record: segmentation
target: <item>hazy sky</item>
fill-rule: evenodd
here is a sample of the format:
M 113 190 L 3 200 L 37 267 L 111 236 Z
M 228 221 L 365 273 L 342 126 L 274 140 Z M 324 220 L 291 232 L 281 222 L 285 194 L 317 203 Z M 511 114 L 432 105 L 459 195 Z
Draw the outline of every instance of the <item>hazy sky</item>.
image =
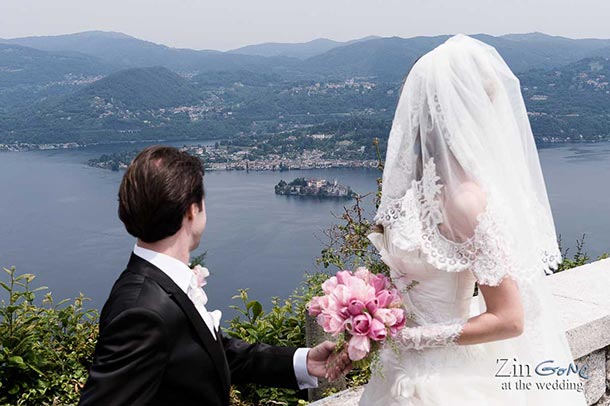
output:
M 410 37 L 420 35 L 488 33 L 494 35 L 537 31 L 576 38 L 589 37 L 610 38 L 610 0 L 335 0 L 38 0 L 0 0 L 0 39 L 36 35 L 53 35 L 92 30 L 118 31 L 143 39 L 176 47 L 227 50 L 254 43 L 269 42 L 302 42 L 321 37 L 345 40 L 371 35 Z

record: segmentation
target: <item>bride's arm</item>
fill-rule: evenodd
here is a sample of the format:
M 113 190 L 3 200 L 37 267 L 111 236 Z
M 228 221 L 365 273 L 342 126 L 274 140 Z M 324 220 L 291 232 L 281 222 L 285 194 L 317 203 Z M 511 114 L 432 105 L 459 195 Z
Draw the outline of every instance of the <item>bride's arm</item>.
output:
M 486 306 L 486 312 L 462 322 L 443 324 L 437 324 L 415 327 L 408 327 L 402 330 L 399 336 L 399 342 L 406 348 L 419 350 L 425 348 L 453 345 L 468 345 L 510 338 L 520 335 L 523 330 L 523 310 L 517 286 L 511 278 L 506 278 L 497 286 L 480 285 L 479 289 L 485 300 Z
M 486 312 L 469 319 L 454 323 L 430 325 L 403 329 L 398 340 L 407 348 L 419 349 L 459 344 L 464 345 L 474 344 L 510 338 L 520 335 L 523 330 L 523 309 L 517 284 L 509 277 L 505 277 L 498 286 L 490 286 L 479 283 L 479 291 L 483 296 L 486 306 Z M 446 210 L 453 216 L 452 232 L 466 236 L 472 235 L 477 224 L 477 215 L 486 209 L 486 196 L 475 183 L 466 183 L 459 192 L 454 194 L 447 202 Z
M 458 344 L 473 344 L 504 339 L 514 337 L 520 335 L 523 330 L 523 309 L 517 285 L 511 278 L 506 278 L 497 286 L 493 286 L 479 285 L 479 292 L 483 295 L 486 306 L 486 311 L 480 315 L 470 318 L 464 326 L 458 340 Z

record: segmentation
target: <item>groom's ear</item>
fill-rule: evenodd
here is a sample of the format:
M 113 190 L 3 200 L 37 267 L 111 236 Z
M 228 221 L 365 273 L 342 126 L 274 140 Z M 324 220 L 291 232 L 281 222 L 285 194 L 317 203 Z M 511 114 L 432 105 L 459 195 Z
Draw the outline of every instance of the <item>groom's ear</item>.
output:
M 196 203 L 192 203 L 188 208 L 185 214 L 186 217 L 189 221 L 195 218 L 198 213 L 203 209 L 201 205 Z
M 194 203 L 192 203 L 188 208 L 185 214 L 186 219 L 190 221 L 191 220 L 195 217 L 197 205 Z

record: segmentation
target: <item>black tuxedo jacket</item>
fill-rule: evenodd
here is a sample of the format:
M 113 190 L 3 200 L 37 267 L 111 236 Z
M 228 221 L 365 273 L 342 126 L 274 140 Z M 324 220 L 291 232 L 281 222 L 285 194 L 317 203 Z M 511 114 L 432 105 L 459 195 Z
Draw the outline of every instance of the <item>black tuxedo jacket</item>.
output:
M 264 344 L 248 344 L 241 340 L 226 338 L 218 331 L 216 341 L 188 296 L 162 271 L 133 253 L 126 269 L 115 283 L 100 316 L 100 331 L 89 376 L 81 395 L 80 405 L 181 405 L 228 406 L 230 383 L 257 383 L 265 385 L 298 389 L 293 367 L 293 355 L 297 348 L 275 347 Z

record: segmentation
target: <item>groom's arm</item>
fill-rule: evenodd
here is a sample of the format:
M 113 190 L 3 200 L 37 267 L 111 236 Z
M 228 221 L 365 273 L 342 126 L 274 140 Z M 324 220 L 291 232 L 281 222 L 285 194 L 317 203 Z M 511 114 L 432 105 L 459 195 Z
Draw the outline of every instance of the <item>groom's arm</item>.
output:
M 233 383 L 255 383 L 267 386 L 280 387 L 294 389 L 304 389 L 317 386 L 317 378 L 310 376 L 307 370 L 307 353 L 310 349 L 298 349 L 294 347 L 279 347 L 260 343 L 250 344 L 238 339 L 228 338 L 223 335 L 222 338 L 224 347 L 231 373 L 231 379 Z
M 167 336 L 164 325 L 160 317 L 154 312 L 144 309 L 130 309 L 119 314 L 101 331 L 96 348 L 94 360 L 89 372 L 89 377 L 81 394 L 79 405 L 140 405 L 147 404 L 153 397 L 161 380 L 163 369 L 168 357 Z

